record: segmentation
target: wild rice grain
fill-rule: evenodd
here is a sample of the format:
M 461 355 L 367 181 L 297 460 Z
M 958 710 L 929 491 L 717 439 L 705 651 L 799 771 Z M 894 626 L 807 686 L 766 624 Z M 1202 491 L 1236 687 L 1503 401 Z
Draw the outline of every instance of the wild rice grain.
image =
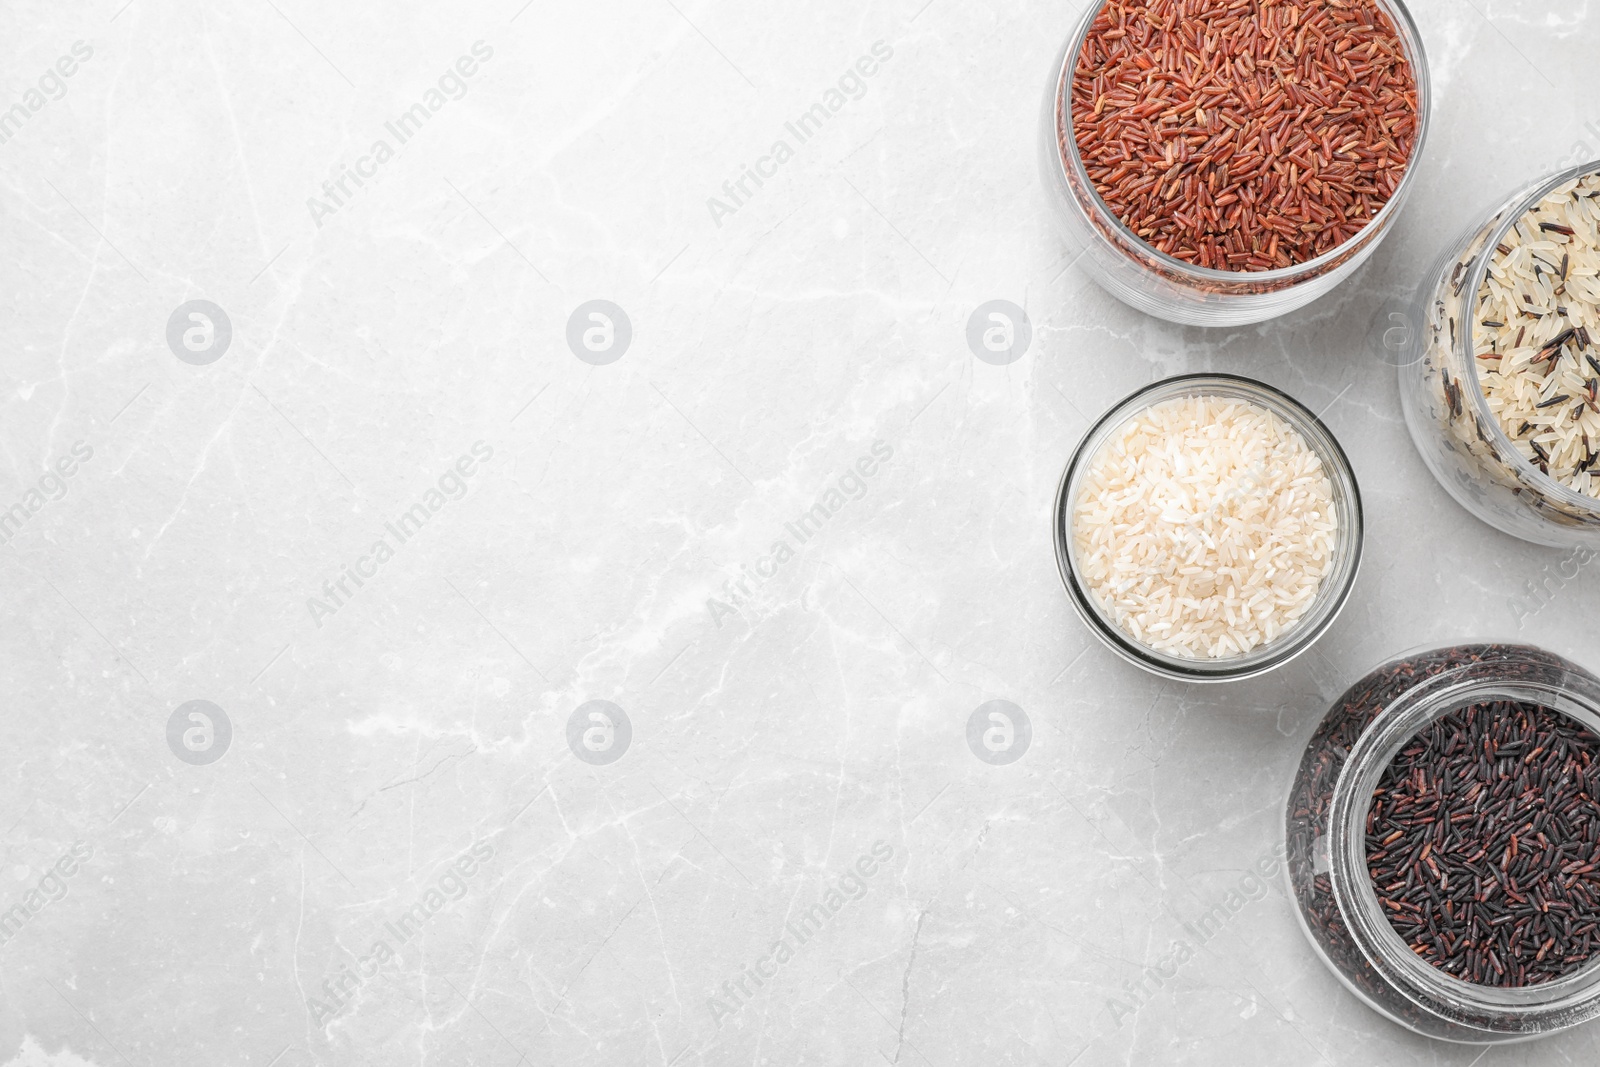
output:
M 1600 473 L 1592 470 L 1600 455 L 1600 366 L 1590 333 L 1600 330 L 1600 174 L 1589 174 L 1557 188 L 1513 225 L 1490 262 L 1475 305 L 1474 351 L 1477 357 L 1478 381 L 1489 407 L 1519 453 L 1564 486 L 1600 498 Z

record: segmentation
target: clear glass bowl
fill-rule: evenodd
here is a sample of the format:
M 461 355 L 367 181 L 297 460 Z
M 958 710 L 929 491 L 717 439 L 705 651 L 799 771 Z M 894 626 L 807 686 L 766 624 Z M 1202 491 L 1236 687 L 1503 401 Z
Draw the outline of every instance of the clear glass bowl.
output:
M 1394 195 L 1360 232 L 1345 243 L 1305 263 L 1272 271 L 1234 272 L 1197 267 L 1160 252 L 1141 240 L 1111 212 L 1095 189 L 1081 161 L 1073 133 L 1069 89 L 1081 46 L 1103 3 L 1090 4 L 1062 48 L 1044 99 L 1041 145 L 1043 179 L 1057 223 L 1096 283 L 1120 300 L 1144 312 L 1173 322 L 1204 326 L 1232 326 L 1262 321 L 1302 307 L 1333 289 L 1361 265 L 1391 229 L 1413 185 L 1427 137 L 1432 96 L 1426 54 L 1416 25 L 1401 0 L 1374 0 L 1393 22 L 1413 71 L 1417 88 L 1418 124 L 1411 156 Z
M 1286 876 L 1299 923 L 1318 956 L 1355 996 L 1396 1023 L 1428 1037 L 1482 1045 L 1527 1040 L 1570 1028 L 1600 1015 L 1600 961 L 1592 962 L 1560 980 L 1512 989 L 1470 983 L 1440 970 L 1414 953 L 1385 917 L 1367 870 L 1365 825 L 1373 791 L 1397 751 L 1436 718 L 1477 702 L 1507 700 L 1538 704 L 1564 714 L 1600 735 L 1600 679 L 1557 655 L 1523 644 L 1476 643 L 1403 654 L 1381 665 L 1345 692 L 1313 731 L 1286 803 Z
M 1362 503 L 1354 473 L 1341 446 L 1319 419 L 1291 397 L 1262 382 L 1234 375 L 1192 374 L 1170 378 L 1148 385 L 1118 402 L 1093 425 L 1076 448 L 1060 479 L 1053 512 L 1053 535 L 1059 574 L 1074 608 L 1099 639 L 1122 658 L 1157 675 L 1182 681 L 1219 682 L 1255 677 L 1288 662 L 1315 642 L 1331 625 L 1348 599 L 1359 568 L 1364 536 Z M 1132 417 L 1157 404 L 1181 397 L 1219 397 L 1240 399 L 1271 411 L 1295 430 L 1318 456 L 1332 486 L 1339 527 L 1331 569 L 1324 578 L 1311 607 L 1285 633 L 1241 656 L 1215 659 L 1182 658 L 1150 648 L 1122 629 L 1080 577 L 1071 523 L 1073 507 L 1088 466 L 1103 444 Z
M 1600 500 L 1562 485 L 1521 456 L 1491 411 L 1480 386 L 1473 344 L 1473 308 L 1497 244 L 1530 208 L 1567 181 L 1600 170 L 1599 160 L 1554 174 L 1512 194 L 1473 225 L 1440 257 L 1416 296 L 1399 370 L 1402 405 L 1410 433 L 1421 457 L 1446 491 L 1474 516 L 1507 534 L 1538 544 L 1555 547 L 1600 547 Z

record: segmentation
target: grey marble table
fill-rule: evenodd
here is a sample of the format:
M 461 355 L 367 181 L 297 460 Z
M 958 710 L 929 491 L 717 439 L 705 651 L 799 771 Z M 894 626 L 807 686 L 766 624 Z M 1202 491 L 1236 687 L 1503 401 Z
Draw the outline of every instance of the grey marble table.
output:
M 1600 156 L 1600 26 L 1587 3 L 1419 1 L 1438 100 L 1419 184 L 1396 232 L 1353 280 L 1304 311 L 1258 327 L 1204 332 L 1148 319 L 1105 296 L 1051 229 L 1034 161 L 1039 106 L 1053 57 L 1081 8 L 1071 3 L 821 2 L 794 8 L 678 0 L 433 5 L 17 1 L 0 10 L 0 242 L 0 567 L 7 773 L 0 788 L 0 1063 L 38 1065 L 562 1064 L 1559 1064 L 1595 1061 L 1600 1028 L 1493 1051 L 1424 1042 L 1368 1011 L 1311 954 L 1271 866 L 1289 774 L 1330 698 L 1382 657 L 1424 643 L 1510 634 L 1599 665 L 1597 568 L 1499 536 L 1454 506 L 1419 462 L 1400 419 L 1394 374 L 1373 342 L 1443 244 L 1485 203 L 1578 152 Z M 1368 504 L 1367 559 L 1350 605 L 1316 650 L 1264 679 L 1219 688 L 1162 684 L 1115 659 L 1074 618 L 1054 570 L 1048 516 L 1058 473 L 1090 418 L 1155 377 L 1205 368 L 1259 376 L 1318 409 L 1349 450 Z M 967 321 L 993 299 L 1026 309 L 1028 348 L 1003 366 L 973 356 Z M 996 699 L 1020 708 L 1010 763 L 975 756 L 968 720 Z

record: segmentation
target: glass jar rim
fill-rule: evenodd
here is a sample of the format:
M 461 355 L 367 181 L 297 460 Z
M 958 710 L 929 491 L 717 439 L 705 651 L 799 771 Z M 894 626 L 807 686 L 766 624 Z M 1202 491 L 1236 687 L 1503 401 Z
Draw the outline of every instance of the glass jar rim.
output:
M 1564 183 L 1592 174 L 1600 174 L 1600 158 L 1558 172 L 1535 184 L 1529 192 L 1500 209 L 1504 216 L 1489 234 L 1456 299 L 1458 320 L 1466 326 L 1455 340 L 1454 348 L 1472 388 L 1468 389 L 1479 428 L 1486 427 L 1496 449 L 1502 456 L 1510 456 L 1509 462 L 1519 479 L 1564 506 L 1600 517 L 1600 498 L 1572 489 L 1540 470 L 1518 450 L 1490 408 L 1479 378 L 1474 342 L 1474 306 L 1493 258 L 1492 252 L 1510 230 L 1538 203 Z
M 1330 885 L 1340 913 L 1358 949 L 1373 969 L 1402 996 L 1425 1012 L 1486 1035 L 1525 1033 L 1532 1037 L 1551 1028 L 1538 1025 L 1547 1021 L 1563 1028 L 1600 1015 L 1600 954 L 1572 973 L 1557 980 L 1518 987 L 1498 987 L 1469 982 L 1445 972 L 1419 957 L 1394 929 L 1383 912 L 1366 865 L 1365 823 L 1374 788 L 1397 752 L 1432 721 L 1470 704 L 1498 698 L 1536 704 L 1572 719 L 1600 736 L 1600 681 L 1558 656 L 1549 670 L 1561 672 L 1554 679 L 1499 678 L 1505 659 L 1465 663 L 1426 678 L 1387 706 L 1363 732 L 1352 747 L 1334 783 L 1326 832 Z M 1485 1026 L 1482 1017 L 1498 1013 L 1516 1016 L 1516 1024 L 1503 1027 Z M 1516 643 L 1473 642 L 1507 648 L 1542 652 Z
M 1203 372 L 1172 376 L 1145 385 L 1115 402 L 1091 425 L 1077 445 L 1060 478 L 1053 510 L 1053 536 L 1059 575 L 1076 611 L 1090 629 L 1121 658 L 1164 678 L 1196 682 L 1225 682 L 1257 677 L 1285 664 L 1308 649 L 1333 624 L 1349 599 L 1359 572 L 1364 544 L 1364 512 L 1359 486 L 1346 452 L 1320 418 L 1288 394 L 1262 381 L 1234 374 Z M 1111 433 L 1150 405 L 1183 395 L 1232 397 L 1260 405 L 1284 420 L 1318 456 L 1334 490 L 1335 502 L 1344 501 L 1334 563 L 1305 614 L 1279 638 L 1242 655 L 1218 659 L 1183 658 L 1161 652 L 1136 640 L 1110 618 L 1078 575 L 1071 517 L 1082 473 Z
M 1325 253 L 1299 264 L 1263 271 L 1229 271 L 1197 266 L 1160 251 L 1133 232 L 1107 205 L 1086 171 L 1073 134 L 1069 101 L 1072 73 L 1092 22 L 1107 0 L 1096 0 L 1086 10 L 1073 31 L 1057 80 L 1054 109 L 1057 139 L 1056 157 L 1070 186 L 1069 166 L 1089 195 L 1094 210 L 1103 217 L 1100 221 L 1116 232 L 1119 237 L 1137 245 L 1168 270 L 1199 282 L 1238 285 L 1303 280 L 1322 275 L 1372 238 L 1402 206 L 1414 178 L 1430 126 L 1432 95 L 1427 57 L 1421 34 L 1403 0 L 1373 0 L 1393 21 L 1412 68 L 1417 91 L 1417 130 L 1411 153 L 1394 193 L 1358 232 Z

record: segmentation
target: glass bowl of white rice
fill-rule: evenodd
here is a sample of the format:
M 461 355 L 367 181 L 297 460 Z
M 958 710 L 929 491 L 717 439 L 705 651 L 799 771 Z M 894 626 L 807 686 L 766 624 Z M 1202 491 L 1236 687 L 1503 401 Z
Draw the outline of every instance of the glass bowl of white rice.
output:
M 1293 398 L 1262 382 L 1232 375 L 1196 374 L 1168 378 L 1143 388 L 1114 405 L 1087 433 L 1061 475 L 1053 516 L 1057 563 L 1068 597 L 1089 628 L 1117 655 L 1154 674 L 1185 681 L 1228 681 L 1258 676 L 1294 658 L 1328 629 L 1348 599 L 1359 567 L 1363 541 L 1363 515 L 1359 489 L 1347 456 L 1326 425 Z

